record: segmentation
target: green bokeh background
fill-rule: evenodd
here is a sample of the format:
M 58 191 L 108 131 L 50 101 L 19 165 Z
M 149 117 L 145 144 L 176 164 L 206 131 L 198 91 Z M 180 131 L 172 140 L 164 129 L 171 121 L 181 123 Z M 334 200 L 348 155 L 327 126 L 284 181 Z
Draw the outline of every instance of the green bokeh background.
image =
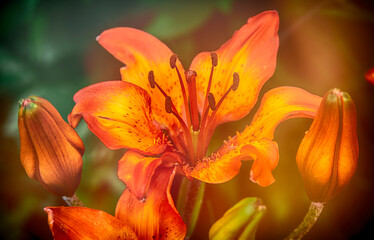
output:
M 94 39 L 105 29 L 120 26 L 135 27 L 153 34 L 164 42 L 177 54 L 187 69 L 194 56 L 199 52 L 215 50 L 231 36 L 248 18 L 265 10 L 276 9 L 280 16 L 280 44 L 277 69 L 273 77 L 265 84 L 260 96 L 273 87 L 287 85 L 301 87 L 315 94 L 323 95 L 329 88 L 337 87 L 350 93 L 356 104 L 358 119 L 360 154 L 357 171 L 350 185 L 327 205 L 319 220 L 306 239 L 336 239 L 361 238 L 366 234 L 374 238 L 374 177 L 373 146 L 374 129 L 373 124 L 374 86 L 365 80 L 364 73 L 374 66 L 374 8 L 370 0 L 352 1 L 346 0 L 312 1 L 285 0 L 243 1 L 234 0 L 186 1 L 177 0 L 171 1 L 96 1 L 88 0 L 66 1 L 16 0 L 1 3 L 0 18 L 0 50 L 1 150 L 0 175 L 0 239 L 51 239 L 44 207 L 49 206 L 64 205 L 62 200 L 43 189 L 37 182 L 27 178 L 19 160 L 19 139 L 17 127 L 18 100 L 35 94 L 48 99 L 66 119 L 74 104 L 72 98 L 75 92 L 85 86 L 99 81 L 120 79 L 119 69 L 122 65 L 101 47 Z M 309 203 L 295 161 L 297 147 L 312 120 L 294 119 L 281 124 L 277 129 L 275 137 L 279 144 L 280 162 L 274 173 L 277 182 L 266 188 L 262 188 L 248 181 L 251 162 L 245 162 L 239 175 L 225 184 L 207 186 L 202 212 L 193 239 L 207 239 L 209 227 L 228 209 L 244 197 L 261 197 L 268 210 L 259 227 L 257 234 L 258 239 L 284 238 L 301 221 L 308 208 Z M 116 176 L 117 162 L 125 150 L 110 151 L 90 132 L 83 123 L 77 129 L 86 146 L 82 181 L 77 194 L 88 207 L 105 210 L 113 215 L 116 202 L 125 186 Z M 214 136 L 211 147 L 216 148 L 229 136 L 243 129 L 251 120 L 252 112 L 242 120 L 220 126 Z M 175 195 L 180 180 L 177 176 L 171 192 Z

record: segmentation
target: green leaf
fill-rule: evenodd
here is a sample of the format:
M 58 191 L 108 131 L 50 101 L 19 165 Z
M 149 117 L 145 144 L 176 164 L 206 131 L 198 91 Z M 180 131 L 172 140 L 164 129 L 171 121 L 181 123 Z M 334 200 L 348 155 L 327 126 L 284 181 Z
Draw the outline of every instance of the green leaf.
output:
M 229 13 L 231 11 L 233 3 L 233 0 L 217 0 L 217 5 L 218 9 L 222 11 L 224 13 Z
M 209 240 L 225 240 L 238 239 L 242 240 L 247 239 L 255 239 L 255 235 L 258 225 L 266 210 L 266 207 L 262 203 L 261 199 L 257 198 L 245 198 L 239 202 L 227 211 L 219 220 L 214 223 L 209 232 Z
M 204 23 L 208 19 L 212 13 L 214 8 L 214 4 L 205 3 L 197 4 L 186 2 L 177 5 L 170 3 L 157 11 L 156 15 L 152 21 L 144 30 L 160 39 L 168 39 L 178 37 L 182 35 L 186 34 L 194 30 Z

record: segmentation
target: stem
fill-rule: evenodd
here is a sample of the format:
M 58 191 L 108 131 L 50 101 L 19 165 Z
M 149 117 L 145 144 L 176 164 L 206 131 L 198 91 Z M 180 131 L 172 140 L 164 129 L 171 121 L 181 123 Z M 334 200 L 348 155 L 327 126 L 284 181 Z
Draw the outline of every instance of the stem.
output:
M 323 209 L 324 205 L 323 203 L 313 202 L 312 201 L 308 211 L 300 225 L 285 239 L 287 240 L 300 239 L 309 232 L 309 231 L 315 223 L 317 220 Z
M 75 206 L 84 207 L 84 205 L 76 195 L 76 193 L 74 193 L 74 195 L 70 197 L 64 196 L 62 197 L 65 202 L 66 202 L 68 206 Z
M 187 199 L 187 192 L 190 184 L 189 180 L 185 177 L 183 177 L 183 178 L 180 185 L 178 194 L 177 203 L 177 207 L 178 213 L 182 216 L 186 215 L 185 214 L 185 207 Z
M 182 181 L 181 187 L 179 193 L 177 205 L 178 212 L 181 214 L 183 220 L 187 226 L 187 233 L 185 239 L 189 239 L 192 235 L 194 231 L 199 214 L 203 199 L 205 187 L 205 183 L 201 182 L 198 180 L 194 179 L 190 182 L 186 177 Z

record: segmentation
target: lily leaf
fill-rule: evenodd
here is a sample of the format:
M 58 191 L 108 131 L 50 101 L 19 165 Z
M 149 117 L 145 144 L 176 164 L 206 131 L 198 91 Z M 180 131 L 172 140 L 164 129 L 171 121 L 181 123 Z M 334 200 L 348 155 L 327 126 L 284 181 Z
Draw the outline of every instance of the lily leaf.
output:
M 262 203 L 261 199 L 257 198 L 245 198 L 236 204 L 225 213 L 219 220 L 214 223 L 209 232 L 209 240 L 226 240 L 237 239 L 241 240 L 248 239 L 255 239 L 255 235 L 258 225 L 266 210 L 266 207 Z
M 208 19 L 213 12 L 214 8 L 214 5 L 203 3 L 198 5 L 191 3 L 187 2 L 183 2 L 183 4 L 177 5 L 172 4 L 168 3 L 168 4 L 165 8 L 157 10 L 157 14 L 152 21 L 144 30 L 149 33 L 156 36 L 160 39 L 166 39 L 175 38 L 188 33 L 199 27 L 201 25 Z

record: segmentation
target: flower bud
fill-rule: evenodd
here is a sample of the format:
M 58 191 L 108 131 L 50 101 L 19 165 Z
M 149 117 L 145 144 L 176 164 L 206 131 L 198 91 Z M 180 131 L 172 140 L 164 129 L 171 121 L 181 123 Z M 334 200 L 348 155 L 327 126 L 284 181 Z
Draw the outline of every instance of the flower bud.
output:
M 51 103 L 40 97 L 32 96 L 19 102 L 18 125 L 19 129 L 21 150 L 20 153 L 21 162 L 26 172 L 29 177 L 40 182 L 46 189 L 55 194 L 63 196 L 72 196 L 75 192 L 80 182 L 82 170 L 82 156 L 84 152 L 84 146 L 82 141 L 79 136 L 72 127 L 63 120 L 61 116 Z
M 358 157 L 358 145 L 356 125 L 356 112 L 354 103 L 348 93 L 342 92 L 338 89 L 332 89 L 326 93 L 320 105 L 314 120 L 309 130 L 306 134 L 301 143 L 296 158 L 298 166 L 304 182 L 307 193 L 311 201 L 316 202 L 327 202 L 345 187 L 351 179 L 355 171 Z
M 257 198 L 245 198 L 236 204 L 231 208 L 218 220 L 214 223 L 209 232 L 209 240 L 227 240 L 240 239 L 238 240 L 247 239 L 255 239 L 255 234 L 258 226 L 263 216 L 266 211 L 266 207 L 262 203 L 261 199 Z

